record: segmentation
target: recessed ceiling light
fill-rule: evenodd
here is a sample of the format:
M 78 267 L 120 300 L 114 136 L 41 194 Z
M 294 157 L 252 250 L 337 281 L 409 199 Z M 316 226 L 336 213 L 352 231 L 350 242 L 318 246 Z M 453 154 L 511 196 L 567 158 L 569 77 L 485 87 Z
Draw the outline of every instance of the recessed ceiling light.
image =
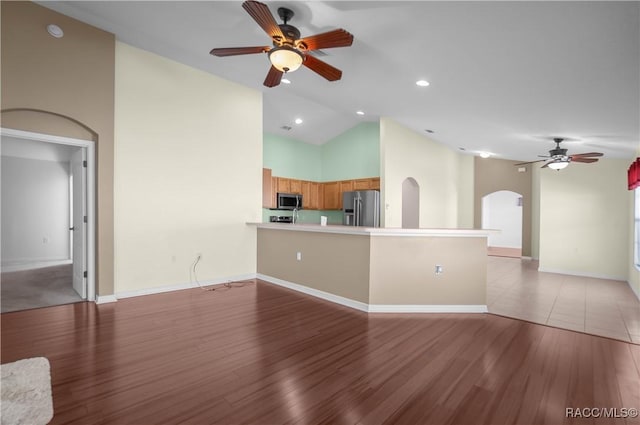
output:
M 285 78 L 282 78 L 281 81 L 282 83 L 287 84 L 291 84 L 291 81 Z
M 303 121 L 301 118 L 296 118 L 295 121 L 296 124 L 300 124 L 304 122 Z
M 357 115 L 365 115 L 365 114 L 364 112 L 359 110 L 359 111 L 356 112 Z
M 485 158 L 485 159 L 490 157 L 492 154 L 488 152 L 486 152 L 482 151 L 484 152 L 479 152 L 479 154 L 481 158 Z
M 427 81 L 425 80 L 418 80 L 417 82 L 416 80 L 416 85 L 417 85 L 421 87 L 426 87 L 430 85 L 431 84 Z
M 62 38 L 64 34 L 63 30 L 58 26 L 54 24 L 51 24 L 47 26 L 47 32 L 52 36 L 56 38 Z

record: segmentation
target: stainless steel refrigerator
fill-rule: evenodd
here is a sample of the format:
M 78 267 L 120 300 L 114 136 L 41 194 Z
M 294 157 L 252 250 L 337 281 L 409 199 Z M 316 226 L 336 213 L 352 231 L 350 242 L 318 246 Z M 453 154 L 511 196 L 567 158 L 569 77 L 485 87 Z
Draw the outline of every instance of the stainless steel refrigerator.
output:
M 363 191 L 343 192 L 343 224 L 351 226 L 380 227 L 380 192 L 373 190 L 367 190 Z

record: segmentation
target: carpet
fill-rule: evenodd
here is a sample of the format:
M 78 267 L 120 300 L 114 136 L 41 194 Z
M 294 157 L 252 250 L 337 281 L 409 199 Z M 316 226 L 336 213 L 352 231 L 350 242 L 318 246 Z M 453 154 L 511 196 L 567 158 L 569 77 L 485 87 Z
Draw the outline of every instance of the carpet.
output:
M 72 282 L 72 264 L 12 272 L 5 272 L 1 274 L 0 297 L 0 309 L 2 313 L 71 303 L 84 301 L 73 289 Z
M 37 357 L 0 365 L 1 377 L 1 404 L 0 425 L 13 425 L 24 424 L 34 425 L 47 424 L 53 417 L 53 407 L 49 361 L 43 357 Z

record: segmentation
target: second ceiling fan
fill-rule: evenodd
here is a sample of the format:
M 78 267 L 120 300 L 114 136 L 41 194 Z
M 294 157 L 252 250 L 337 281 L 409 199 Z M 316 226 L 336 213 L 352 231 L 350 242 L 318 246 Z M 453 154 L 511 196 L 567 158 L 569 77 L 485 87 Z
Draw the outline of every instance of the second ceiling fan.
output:
M 550 150 L 548 156 L 538 155 L 546 159 L 544 159 L 514 164 L 516 166 L 529 164 L 538 162 L 547 161 L 541 168 L 545 168 L 548 167 L 557 170 L 563 169 L 571 162 L 591 163 L 599 161 L 597 157 L 603 156 L 603 154 L 599 152 L 592 152 L 569 155 L 567 155 L 568 150 L 560 147 L 560 143 L 565 139 L 561 138 L 554 138 L 553 140 L 556 144 L 555 148 Z
M 294 15 L 294 11 L 282 7 L 278 9 L 278 14 L 284 23 L 279 26 L 266 5 L 258 1 L 248 0 L 241 5 L 258 24 L 272 39 L 272 46 L 217 48 L 211 49 L 210 54 L 221 57 L 260 53 L 268 53 L 271 67 L 263 84 L 268 87 L 273 87 L 279 85 L 284 73 L 294 71 L 303 65 L 330 81 L 341 80 L 342 71 L 309 54 L 312 50 L 350 46 L 353 42 L 353 35 L 342 28 L 303 38 L 297 28 L 287 23 Z

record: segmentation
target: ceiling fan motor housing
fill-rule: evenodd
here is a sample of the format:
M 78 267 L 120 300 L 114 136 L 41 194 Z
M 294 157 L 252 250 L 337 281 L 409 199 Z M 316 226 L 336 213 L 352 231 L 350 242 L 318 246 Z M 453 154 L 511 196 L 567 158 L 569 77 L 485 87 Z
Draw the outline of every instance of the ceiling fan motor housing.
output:
M 557 147 L 557 148 L 550 150 L 549 153 L 551 157 L 563 157 L 567 156 L 567 149 L 565 149 Z
M 284 35 L 286 39 L 286 42 L 293 44 L 294 41 L 300 38 L 301 33 L 300 32 L 297 28 L 291 25 L 285 24 L 280 24 L 279 27 Z

